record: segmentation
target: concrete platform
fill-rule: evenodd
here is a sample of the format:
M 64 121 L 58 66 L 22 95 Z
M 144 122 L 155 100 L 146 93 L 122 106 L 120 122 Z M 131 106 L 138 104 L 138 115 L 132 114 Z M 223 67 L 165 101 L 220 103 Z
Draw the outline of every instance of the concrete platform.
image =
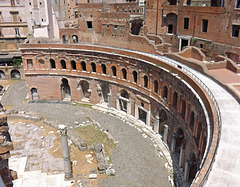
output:
M 64 174 L 61 174 L 49 175 L 46 173 L 42 173 L 41 170 L 31 171 L 24 172 L 27 160 L 27 157 L 22 157 L 20 158 L 10 158 L 9 161 L 9 165 L 10 169 L 17 171 L 18 175 L 18 179 L 13 181 L 14 187 L 70 187 L 74 185 L 74 181 L 65 181 L 64 178 Z

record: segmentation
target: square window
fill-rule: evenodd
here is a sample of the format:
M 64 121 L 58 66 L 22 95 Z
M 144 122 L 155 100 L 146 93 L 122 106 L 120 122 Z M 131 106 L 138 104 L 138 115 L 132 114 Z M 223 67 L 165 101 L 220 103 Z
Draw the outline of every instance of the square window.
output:
M 189 24 L 189 18 L 184 18 L 184 29 L 188 30 Z
M 240 8 L 240 0 L 237 0 L 236 3 L 236 8 Z
M 208 26 L 208 20 L 204 19 L 202 21 L 202 32 L 207 32 Z
M 87 26 L 88 28 L 92 28 L 92 21 L 87 21 Z
M 232 25 L 232 37 L 238 37 L 239 35 L 239 33 L 240 25 Z

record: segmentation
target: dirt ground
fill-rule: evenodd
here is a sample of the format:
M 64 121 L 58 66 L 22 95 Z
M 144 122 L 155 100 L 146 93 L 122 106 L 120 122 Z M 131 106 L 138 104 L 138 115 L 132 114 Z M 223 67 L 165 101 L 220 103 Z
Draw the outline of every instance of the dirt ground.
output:
M 55 129 L 46 125 L 42 121 L 36 122 L 24 120 L 12 120 L 12 119 L 8 121 L 10 129 L 10 133 L 14 144 L 14 148 L 11 152 L 12 157 L 22 157 L 27 156 L 28 158 L 26 167 L 25 171 L 41 170 L 49 174 L 64 173 L 63 163 L 61 143 L 61 138 L 59 132 Z M 84 182 L 91 186 L 98 186 L 98 180 L 106 178 L 107 176 L 103 174 L 98 174 L 98 179 L 94 180 L 95 179 L 89 180 L 88 175 L 89 177 L 90 170 L 95 169 L 97 170 L 97 162 L 93 151 L 88 150 L 86 151 L 80 151 L 70 142 L 70 157 L 72 164 L 73 178 L 76 182 L 80 179 L 84 184 Z M 90 157 L 90 159 L 86 157 Z

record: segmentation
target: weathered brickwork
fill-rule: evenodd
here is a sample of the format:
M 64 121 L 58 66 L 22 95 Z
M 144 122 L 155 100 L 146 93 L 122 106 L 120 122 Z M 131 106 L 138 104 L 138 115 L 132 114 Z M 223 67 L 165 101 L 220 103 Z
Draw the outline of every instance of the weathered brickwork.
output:
M 149 34 L 154 34 L 159 35 L 163 38 L 165 42 L 172 44 L 172 51 L 181 51 L 183 47 L 191 45 L 199 47 L 209 57 L 213 59 L 219 54 L 227 56 L 236 62 L 238 62 L 240 52 L 238 48 L 239 46 L 239 7 L 237 7 L 237 1 L 233 1 L 227 0 L 223 1 L 210 1 L 210 3 L 203 3 L 199 5 L 193 3 L 188 5 L 187 6 L 186 1 L 178 1 L 146 0 L 146 17 L 145 24 Z M 217 2 L 217 4 L 212 3 Z

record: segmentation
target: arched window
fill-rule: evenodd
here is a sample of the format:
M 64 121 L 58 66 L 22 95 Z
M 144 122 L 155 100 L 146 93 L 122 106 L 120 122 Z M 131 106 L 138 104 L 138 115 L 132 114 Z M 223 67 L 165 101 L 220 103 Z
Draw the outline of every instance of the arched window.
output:
M 96 72 L 96 64 L 92 62 L 91 65 L 92 72 Z
M 66 64 L 65 60 L 62 60 L 60 61 L 62 69 L 66 69 Z
M 194 118 L 194 112 L 191 112 L 190 119 L 190 126 L 193 131 L 195 119 Z
M 196 135 L 198 146 L 199 144 L 199 140 L 201 135 L 202 129 L 202 123 L 199 123 L 198 126 L 197 133 L 197 137 Z
M 144 79 L 144 87 L 147 88 L 148 88 L 148 78 L 145 74 Z
M 81 63 L 81 65 L 82 71 L 86 71 L 86 64 L 83 60 Z
M 168 89 L 165 85 L 163 88 L 163 97 L 166 101 L 168 97 Z
M 157 93 L 158 93 L 158 81 L 156 79 L 154 82 L 154 92 Z
M 72 70 L 76 70 L 76 63 L 73 59 L 71 62 L 71 64 Z
M 183 117 L 184 118 L 185 118 L 186 104 L 185 100 L 184 102 L 183 100 L 182 105 L 181 114 Z
M 173 97 L 173 107 L 177 108 L 177 104 L 178 96 L 176 92 L 174 92 Z
M 52 59 L 50 59 L 50 63 L 51 69 L 55 69 L 56 67 L 55 61 Z
M 112 75 L 116 77 L 117 75 L 116 71 L 116 67 L 114 66 L 112 66 Z
M 122 78 L 126 80 L 127 78 L 127 72 L 125 68 L 123 68 L 122 71 Z
M 77 35 L 73 35 L 72 37 L 73 41 L 73 43 L 78 43 L 78 36 Z
M 135 71 L 133 71 L 133 80 L 136 84 L 137 82 L 137 72 Z
M 106 65 L 104 64 L 101 65 L 102 69 L 102 74 L 106 74 Z

